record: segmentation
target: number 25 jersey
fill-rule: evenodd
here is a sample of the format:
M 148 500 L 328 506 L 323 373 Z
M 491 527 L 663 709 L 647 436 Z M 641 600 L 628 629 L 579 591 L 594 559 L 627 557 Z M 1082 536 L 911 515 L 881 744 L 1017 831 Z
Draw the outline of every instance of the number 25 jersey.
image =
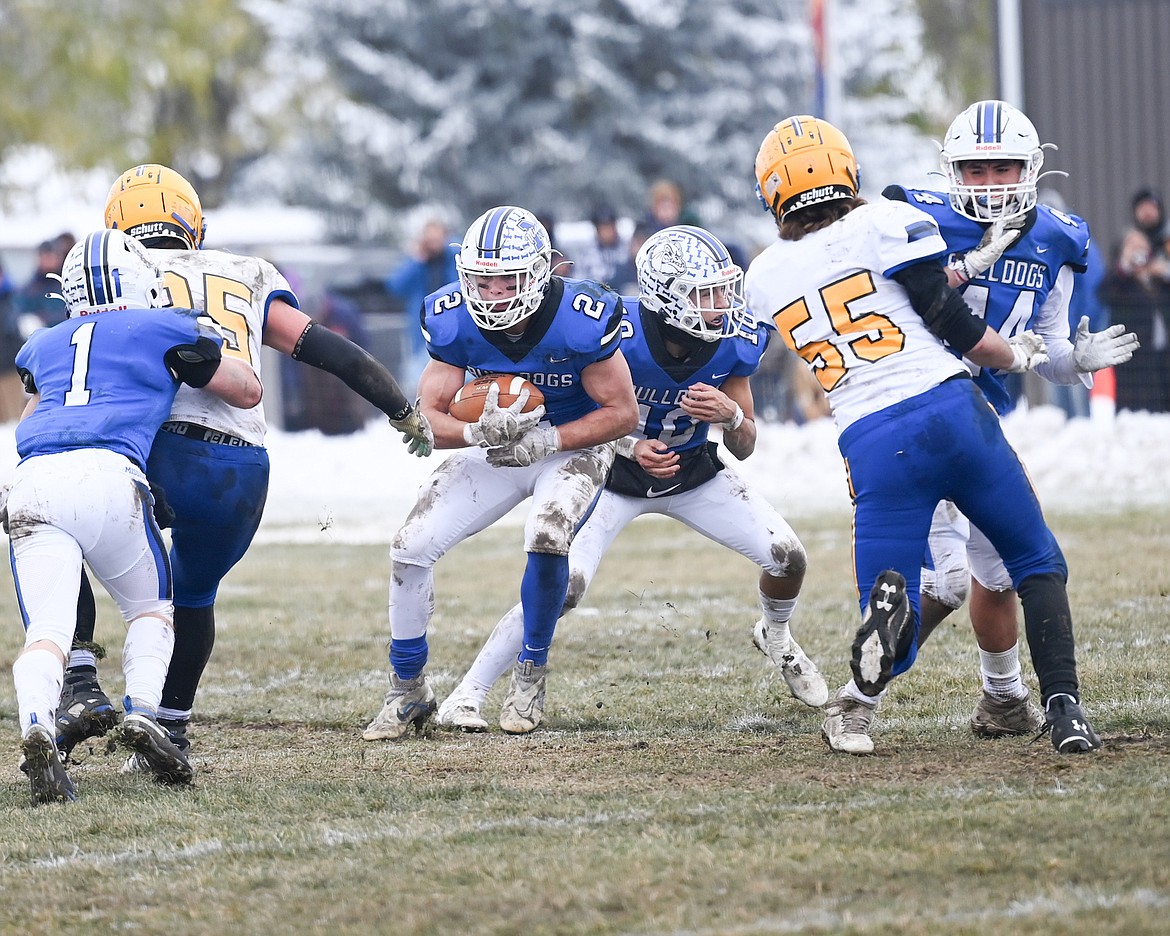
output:
M 216 322 L 225 336 L 223 355 L 241 358 L 249 363 L 259 378 L 261 374 L 261 349 L 264 326 L 270 302 L 278 298 L 299 309 L 298 302 L 288 282 L 271 263 L 259 258 L 215 250 L 182 251 L 163 249 L 148 250 L 151 257 L 164 271 L 164 281 L 168 295 L 166 306 L 197 309 L 204 312 Z M 194 423 L 236 436 L 256 445 L 264 445 L 266 420 L 262 402 L 250 409 L 235 408 L 211 394 L 183 384 L 177 393 L 169 419 Z

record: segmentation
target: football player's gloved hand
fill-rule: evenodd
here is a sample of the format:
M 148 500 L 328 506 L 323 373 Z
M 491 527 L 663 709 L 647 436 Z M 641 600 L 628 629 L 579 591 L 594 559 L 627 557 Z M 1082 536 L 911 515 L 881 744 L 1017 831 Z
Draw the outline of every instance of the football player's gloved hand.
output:
M 1074 340 L 1074 361 L 1077 372 L 1090 373 L 1129 361 L 1140 346 L 1136 333 L 1126 333 L 1123 324 L 1115 324 L 1097 333 L 1089 332 L 1089 316 L 1083 316 L 1078 325 Z
M 152 512 L 157 526 L 161 529 L 167 529 L 173 526 L 176 515 L 174 510 L 167 500 L 165 489 L 160 485 L 153 482 L 148 482 L 153 502 Z
M 1018 373 L 1036 369 L 1035 367 L 1048 361 L 1048 352 L 1043 338 L 1031 331 L 1025 331 L 1007 340 L 1013 352 L 1014 358 L 1012 366 L 1005 368 L 1005 372 Z
M 490 449 L 487 456 L 488 463 L 497 467 L 526 467 L 559 451 L 561 442 L 558 430 L 554 427 L 532 427 L 518 438 L 500 447 Z
M 415 405 L 409 408 L 406 414 L 402 418 L 389 420 L 392 427 L 402 433 L 402 441 L 407 444 L 409 453 L 418 457 L 427 457 L 432 453 L 434 446 L 434 434 L 429 422 L 418 406 L 416 401 Z
M 951 261 L 949 265 L 964 282 L 968 281 L 980 275 L 990 268 L 1021 234 L 1020 229 L 1006 229 L 1006 221 L 1000 220 L 991 224 L 985 232 L 978 246 L 964 255 Z
M 544 415 L 544 407 L 540 406 L 528 413 L 521 412 L 529 397 L 528 389 L 523 390 L 515 401 L 507 408 L 498 407 L 499 383 L 493 383 L 486 394 L 483 412 L 477 422 L 465 425 L 463 433 L 465 443 L 489 448 L 497 448 L 521 437 L 526 431 L 535 426 Z

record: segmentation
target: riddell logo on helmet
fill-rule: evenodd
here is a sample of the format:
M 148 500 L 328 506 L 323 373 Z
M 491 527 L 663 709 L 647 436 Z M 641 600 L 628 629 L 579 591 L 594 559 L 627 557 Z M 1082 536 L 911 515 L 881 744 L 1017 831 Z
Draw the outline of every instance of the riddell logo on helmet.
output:
M 1003 149 L 1003 145 L 1000 143 L 977 143 L 975 149 L 978 151 L 998 151 Z

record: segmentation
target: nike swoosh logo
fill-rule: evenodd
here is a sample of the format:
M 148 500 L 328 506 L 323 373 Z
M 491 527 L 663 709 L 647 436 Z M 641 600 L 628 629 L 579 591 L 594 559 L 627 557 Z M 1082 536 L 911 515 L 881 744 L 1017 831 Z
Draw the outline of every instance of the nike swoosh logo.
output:
M 681 482 L 667 489 L 661 490 L 656 490 L 652 488 L 647 490 L 646 495 L 647 498 L 653 498 L 666 495 L 681 487 Z
M 730 372 L 725 372 L 725 373 L 714 375 L 712 375 L 711 379 L 712 381 L 719 380 L 728 376 Z
M 558 358 L 550 355 L 548 359 L 550 364 L 555 364 L 564 363 L 570 360 L 570 357 Z
M 1039 245 L 1036 249 L 1037 254 L 1042 254 L 1047 252 L 1049 248 L 1045 247 L 1039 247 Z

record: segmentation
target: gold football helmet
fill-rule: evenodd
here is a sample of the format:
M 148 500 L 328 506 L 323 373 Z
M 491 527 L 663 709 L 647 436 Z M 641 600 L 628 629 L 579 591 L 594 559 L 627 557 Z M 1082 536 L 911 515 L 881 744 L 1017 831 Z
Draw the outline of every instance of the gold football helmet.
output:
M 824 120 L 806 115 L 792 117 L 777 123 L 764 139 L 756 156 L 755 169 L 758 196 L 766 208 L 780 220 L 790 211 L 829 201 L 856 197 L 859 185 L 857 163 L 850 145 L 843 133 Z
M 106 227 L 118 229 L 149 246 L 200 249 L 206 228 L 198 195 L 192 185 L 181 175 L 168 167 L 156 164 L 146 164 L 127 170 L 115 181 L 108 196 L 104 215 Z

